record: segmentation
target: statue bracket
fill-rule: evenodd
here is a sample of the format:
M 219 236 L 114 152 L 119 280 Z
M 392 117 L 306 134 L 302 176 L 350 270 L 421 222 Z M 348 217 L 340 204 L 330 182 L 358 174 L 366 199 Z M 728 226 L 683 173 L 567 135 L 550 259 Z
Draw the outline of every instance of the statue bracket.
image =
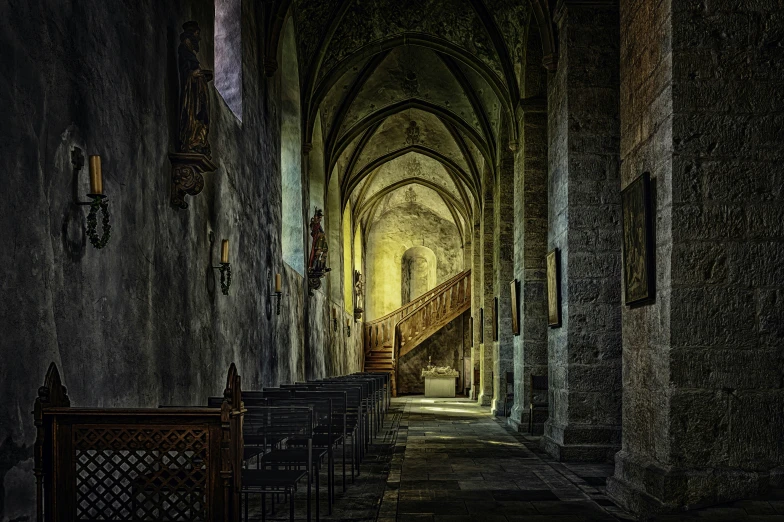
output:
M 202 174 L 215 171 L 217 167 L 210 158 L 202 154 L 194 153 L 170 153 L 169 156 L 172 166 L 170 203 L 173 207 L 181 209 L 188 209 L 188 204 L 185 200 L 185 195 L 196 196 L 203 190 L 204 184 L 204 180 Z
M 313 291 L 321 288 L 322 283 L 321 279 L 332 269 L 327 267 L 324 271 L 309 269 L 308 272 L 308 296 L 314 296 Z

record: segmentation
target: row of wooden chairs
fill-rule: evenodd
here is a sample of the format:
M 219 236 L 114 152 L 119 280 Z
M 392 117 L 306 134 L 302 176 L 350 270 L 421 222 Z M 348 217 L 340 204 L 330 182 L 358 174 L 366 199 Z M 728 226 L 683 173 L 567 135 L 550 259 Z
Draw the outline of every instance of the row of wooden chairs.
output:
M 345 492 L 347 485 L 347 464 L 350 465 L 352 483 L 361 470 L 359 466 L 372 439 L 379 429 L 390 399 L 388 374 L 356 374 L 344 377 L 284 385 L 280 387 L 243 392 L 243 401 L 247 410 L 244 430 L 246 463 L 243 476 L 244 515 L 248 519 L 249 494 L 261 494 L 262 521 L 266 516 L 266 498 L 270 494 L 273 511 L 279 492 L 289 499 L 290 519 L 294 517 L 294 495 L 300 482 L 307 481 L 307 520 L 311 520 L 311 485 L 315 478 L 316 498 L 316 521 L 320 518 L 319 472 L 326 460 L 328 513 L 331 514 L 335 498 L 336 452 L 340 451 L 342 462 L 342 487 Z M 278 414 L 275 420 L 270 417 L 273 410 Z M 298 412 L 304 415 L 296 419 Z
M 163 406 L 157 408 L 73 408 L 54 362 L 49 368 L 35 404 L 35 465 L 38 522 L 111 520 L 232 521 L 248 520 L 249 495 L 261 493 L 262 517 L 266 517 L 266 497 L 271 494 L 273 511 L 281 493 L 289 501 L 290 519 L 294 519 L 294 496 L 303 480 L 307 490 L 307 519 L 311 520 L 311 486 L 316 488 L 316 520 L 320 519 L 319 474 L 326 460 L 328 483 L 328 506 L 330 514 L 335 500 L 336 450 L 342 455 L 342 491 L 347 487 L 347 463 L 351 471 L 351 482 L 360 472 L 360 464 L 373 438 L 380 429 L 392 397 L 388 374 L 363 373 L 254 391 L 244 391 L 234 363 L 230 366 L 223 395 L 209 398 L 206 406 Z

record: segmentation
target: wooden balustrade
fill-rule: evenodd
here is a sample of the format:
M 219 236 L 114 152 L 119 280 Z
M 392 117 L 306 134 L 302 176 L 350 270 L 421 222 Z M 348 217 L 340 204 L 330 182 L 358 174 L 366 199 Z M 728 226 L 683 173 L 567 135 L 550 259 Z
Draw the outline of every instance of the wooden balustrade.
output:
M 470 270 L 451 280 L 450 285 L 409 313 L 401 318 L 395 327 L 394 346 L 394 358 L 396 359 L 404 355 L 413 349 L 424 340 L 471 307 L 471 283 Z
M 444 326 L 471 307 L 471 270 L 460 273 L 397 310 L 378 319 L 365 323 L 364 336 L 365 366 L 366 370 L 391 372 L 392 395 L 396 395 L 396 360 L 407 353 Z
M 439 296 L 447 289 L 459 282 L 463 280 L 468 276 L 470 281 L 470 269 L 453 277 L 406 304 L 402 307 L 386 315 L 372 321 L 369 321 L 364 324 L 364 350 L 367 353 L 374 349 L 393 346 L 394 340 L 395 327 L 402 319 L 416 310 L 424 304 Z

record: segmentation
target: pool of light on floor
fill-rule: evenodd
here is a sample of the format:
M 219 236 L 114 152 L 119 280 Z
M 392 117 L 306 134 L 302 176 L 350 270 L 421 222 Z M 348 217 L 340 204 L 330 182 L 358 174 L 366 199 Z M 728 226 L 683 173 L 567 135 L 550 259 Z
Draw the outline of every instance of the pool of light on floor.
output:
M 479 412 L 469 410 L 454 408 L 446 408 L 434 406 L 426 406 L 419 409 L 439 412 L 454 413 L 459 413 L 471 415 L 481 415 L 481 413 Z

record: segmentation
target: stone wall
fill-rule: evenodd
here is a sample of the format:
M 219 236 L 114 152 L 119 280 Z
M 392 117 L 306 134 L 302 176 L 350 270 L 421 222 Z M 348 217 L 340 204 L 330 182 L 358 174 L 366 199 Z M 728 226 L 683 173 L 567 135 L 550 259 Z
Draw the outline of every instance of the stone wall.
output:
M 34 504 L 32 405 L 49 362 L 57 363 L 75 406 L 155 406 L 159 404 L 200 404 L 222 390 L 228 365 L 236 361 L 246 387 L 258 388 L 305 377 L 305 323 L 313 331 L 325 330 L 326 307 L 314 299 L 305 309 L 306 291 L 302 277 L 283 265 L 280 251 L 280 187 L 278 77 L 266 78 L 259 68 L 259 3 L 243 2 L 243 118 L 241 124 L 216 92 L 211 93 L 212 113 L 211 140 L 216 172 L 206 175 L 204 192 L 188 200 L 191 208 L 179 211 L 170 206 L 170 153 L 176 136 L 178 93 L 176 54 L 182 22 L 197 19 L 202 29 L 200 59 L 204 68 L 213 69 L 213 1 L 122 3 L 87 0 L 75 3 L 46 0 L 39 2 L 6 2 L 0 5 L 3 58 L 0 62 L 0 94 L 6 131 L 0 145 L 4 189 L 0 195 L 3 248 L 0 355 L 0 520 L 20 520 L 33 516 Z M 74 205 L 70 153 L 77 145 L 87 154 L 101 154 L 112 227 L 112 239 L 103 251 L 94 249 L 84 237 L 85 208 Z M 314 376 L 358 370 L 360 349 L 313 338 L 309 349 L 323 359 L 310 367 Z M 216 265 L 222 238 L 230 239 L 233 283 L 228 297 L 221 293 Z M 269 306 L 274 273 L 284 274 L 284 297 L 280 317 Z M 86 167 L 78 184 L 79 196 L 87 192 Z
M 621 402 L 620 317 L 620 208 L 618 156 L 619 125 L 618 114 L 618 64 L 619 26 L 617 7 L 610 2 L 585 3 L 563 2 L 557 15 L 560 43 L 560 59 L 557 72 L 548 85 L 550 178 L 549 193 L 550 216 L 549 249 L 559 249 L 561 265 L 562 326 L 549 331 L 550 417 L 545 426 L 543 445 L 556 458 L 567 460 L 605 460 L 613 455 L 620 443 Z
M 616 457 L 615 477 L 608 482 L 608 491 L 625 507 L 641 513 L 723 502 L 755 495 L 784 482 L 784 386 L 782 287 L 784 283 L 784 175 L 781 130 L 784 123 L 784 106 L 780 94 L 784 78 L 783 20 L 780 6 L 767 2 L 712 2 L 701 6 L 662 1 L 655 9 L 643 9 L 639 3 L 622 1 L 622 178 L 624 186 L 645 171 L 652 173 L 656 223 L 656 301 L 653 305 L 623 311 L 624 402 L 623 449 Z
M 494 191 L 494 244 L 496 245 L 494 259 L 495 270 L 493 276 L 494 294 L 498 300 L 498 317 L 494 318 L 498 325 L 498 340 L 494 342 L 493 365 L 493 385 L 494 391 L 492 410 L 495 415 L 502 415 L 505 409 L 504 404 L 507 392 L 506 387 L 506 373 L 514 371 L 514 348 L 511 321 L 511 297 L 510 282 L 514 277 L 514 210 L 515 202 L 514 195 L 515 153 L 509 149 L 506 133 L 501 133 L 499 147 L 501 159 L 497 167 L 498 179 Z

